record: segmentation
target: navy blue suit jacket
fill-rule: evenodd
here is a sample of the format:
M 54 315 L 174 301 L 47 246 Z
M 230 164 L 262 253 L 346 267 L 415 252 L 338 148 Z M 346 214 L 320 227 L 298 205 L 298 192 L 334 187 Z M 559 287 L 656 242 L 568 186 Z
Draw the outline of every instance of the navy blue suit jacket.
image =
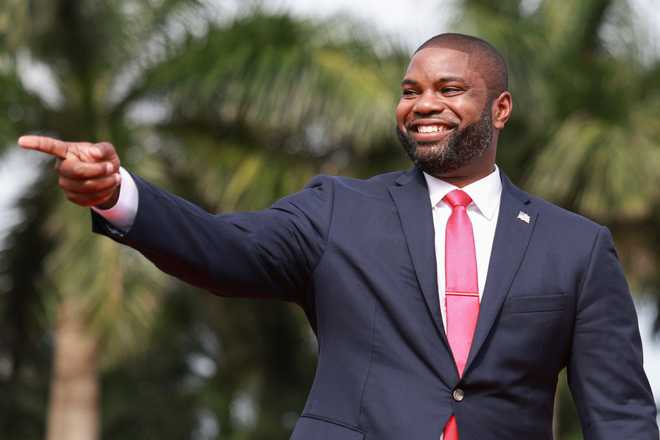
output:
M 139 250 L 161 269 L 191 283 L 221 295 L 274 297 L 297 302 L 303 307 L 318 337 L 319 357 L 315 379 L 306 404 L 292 436 L 293 440 L 437 440 L 451 414 L 456 414 L 461 440 L 551 440 L 554 399 L 558 373 L 566 367 L 586 440 L 658 440 L 655 404 L 643 369 L 640 338 L 633 304 L 608 229 L 521 191 L 504 178 L 500 211 L 478 324 L 463 378 L 459 379 L 443 328 L 438 298 L 432 215 L 425 179 L 417 168 L 361 180 L 336 177 L 316 177 L 306 188 L 261 212 L 212 215 L 135 177 L 139 191 L 139 209 L 133 227 L 125 236 L 95 214 L 94 229 Z M 459 387 L 465 394 L 461 401 L 454 400 L 451 393 Z M 529 215 L 529 223 L 517 218 L 521 211 Z

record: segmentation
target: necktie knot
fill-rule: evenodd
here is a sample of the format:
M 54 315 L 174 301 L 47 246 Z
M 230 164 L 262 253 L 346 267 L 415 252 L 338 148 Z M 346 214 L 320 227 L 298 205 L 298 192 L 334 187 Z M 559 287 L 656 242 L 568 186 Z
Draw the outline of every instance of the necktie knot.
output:
M 443 199 L 443 200 L 453 208 L 460 206 L 467 207 L 472 201 L 469 195 L 460 189 L 456 189 L 448 193 Z

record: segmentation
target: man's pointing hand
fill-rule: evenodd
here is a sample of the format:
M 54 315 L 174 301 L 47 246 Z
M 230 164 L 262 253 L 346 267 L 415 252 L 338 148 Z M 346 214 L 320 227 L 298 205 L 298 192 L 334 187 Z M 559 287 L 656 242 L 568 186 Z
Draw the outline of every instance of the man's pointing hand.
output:
M 59 175 L 58 183 L 69 200 L 79 205 L 87 207 L 94 206 L 102 208 L 108 208 L 114 206 L 119 195 L 120 177 L 119 170 L 120 160 L 113 146 L 109 143 L 66 142 L 44 136 L 21 136 L 18 141 L 19 145 L 24 148 L 38 151 L 57 157 L 56 169 Z

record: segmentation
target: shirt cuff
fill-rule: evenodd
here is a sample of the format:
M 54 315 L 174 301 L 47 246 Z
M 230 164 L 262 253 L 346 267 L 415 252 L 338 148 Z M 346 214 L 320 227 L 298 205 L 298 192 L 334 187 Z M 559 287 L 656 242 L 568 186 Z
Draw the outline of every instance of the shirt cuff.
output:
M 102 209 L 95 207 L 91 208 L 115 227 L 123 232 L 128 232 L 132 226 L 136 216 L 138 207 L 139 200 L 138 189 L 131 175 L 122 167 L 120 167 L 121 184 L 119 196 L 115 205 L 108 209 Z

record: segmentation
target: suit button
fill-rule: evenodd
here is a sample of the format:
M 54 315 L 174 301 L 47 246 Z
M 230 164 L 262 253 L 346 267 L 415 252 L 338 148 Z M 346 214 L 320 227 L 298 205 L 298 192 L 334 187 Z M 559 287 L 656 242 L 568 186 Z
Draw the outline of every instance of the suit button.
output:
M 465 394 L 463 390 L 459 388 L 458 388 L 453 391 L 452 396 L 455 401 L 459 402 L 463 400 L 465 396 Z

